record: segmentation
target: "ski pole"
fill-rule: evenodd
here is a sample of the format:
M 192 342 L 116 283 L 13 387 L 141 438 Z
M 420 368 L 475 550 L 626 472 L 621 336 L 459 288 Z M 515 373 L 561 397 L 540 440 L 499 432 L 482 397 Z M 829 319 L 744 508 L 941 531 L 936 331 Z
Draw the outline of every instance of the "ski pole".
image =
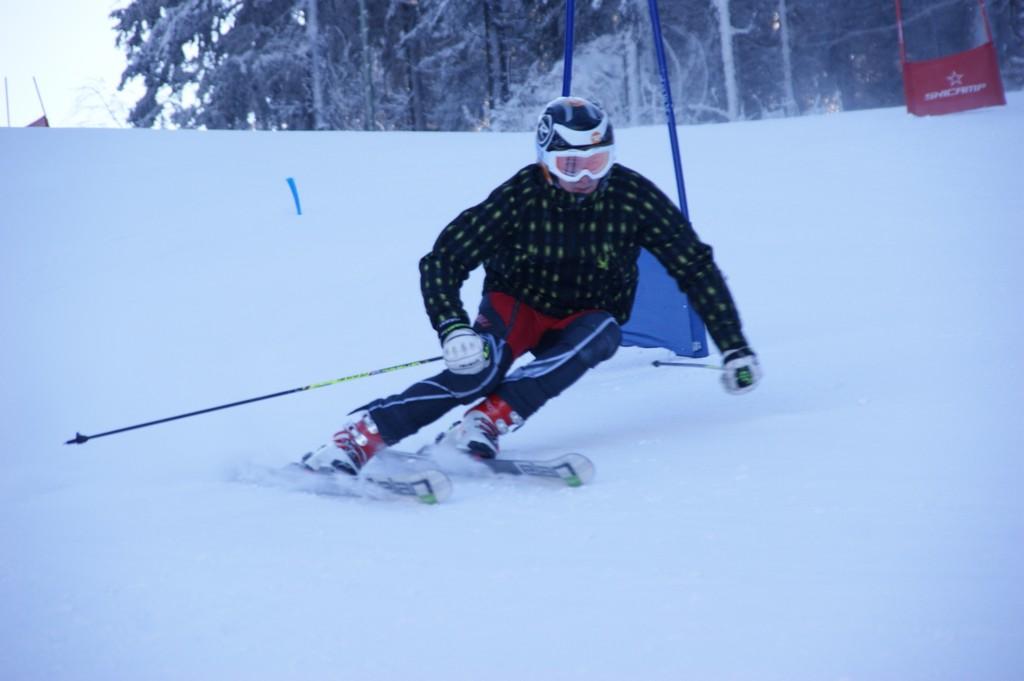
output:
M 142 428 L 238 406 L 291 394 L 320 388 L 344 382 L 418 366 L 442 360 L 443 355 L 365 372 L 269 394 L 209 408 L 130 426 L 92 435 L 85 435 L 76 432 L 76 437 L 65 442 L 65 444 L 83 444 L 88 440 Z
M 685 367 L 711 369 L 711 370 L 722 371 L 723 367 L 714 364 L 706 363 L 684 362 L 669 362 L 656 360 L 652 362 L 653 366 L 658 367 L 664 366 Z

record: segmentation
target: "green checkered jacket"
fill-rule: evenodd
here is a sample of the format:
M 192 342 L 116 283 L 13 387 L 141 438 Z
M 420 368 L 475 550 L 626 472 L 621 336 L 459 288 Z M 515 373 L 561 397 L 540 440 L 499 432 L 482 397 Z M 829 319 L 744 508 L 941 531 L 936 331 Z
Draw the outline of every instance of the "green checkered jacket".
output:
M 469 323 L 460 296 L 460 287 L 471 271 L 482 264 L 485 270 L 484 292 L 503 292 L 550 316 L 561 318 L 582 310 L 604 309 L 623 324 L 629 318 L 637 287 L 639 248 L 646 248 L 668 269 L 705 323 L 720 352 L 746 345 L 734 301 L 714 260 L 711 247 L 701 242 L 678 208 L 655 185 L 637 172 L 616 163 L 600 188 L 590 195 L 575 195 L 549 184 L 540 165 L 531 163 L 493 191 L 485 201 L 461 213 L 443 230 L 431 251 L 420 260 L 421 288 L 430 322 L 440 335 L 454 324 Z

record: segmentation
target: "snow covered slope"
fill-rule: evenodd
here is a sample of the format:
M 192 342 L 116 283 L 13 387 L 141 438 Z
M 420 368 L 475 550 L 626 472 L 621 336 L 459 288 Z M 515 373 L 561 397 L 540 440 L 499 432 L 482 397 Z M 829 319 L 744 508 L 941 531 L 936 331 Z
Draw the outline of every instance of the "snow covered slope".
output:
M 530 135 L 192 132 L 0 129 L 0 548 L 0 675 L 6 679 L 650 679 L 1014 679 L 1024 671 L 1024 535 L 1021 332 L 1024 97 L 1016 93 L 1006 108 L 920 120 L 896 110 L 680 129 L 692 214 L 700 235 L 715 246 L 767 375 L 749 397 L 726 396 L 711 370 L 651 368 L 664 352 L 625 349 L 506 440 L 509 451 L 531 456 L 583 450 L 599 467 L 594 485 L 576 490 L 460 476 L 452 502 L 438 507 L 307 495 L 238 482 L 247 466 L 283 463 L 330 437 L 349 409 L 431 373 L 437 365 L 379 376 L 67 447 L 63 440 L 438 354 L 419 299 L 416 262 L 446 222 L 532 158 Z M 620 159 L 673 191 L 664 129 L 621 130 Z M 284 178 L 297 180 L 305 214 L 297 216 Z M 476 307 L 480 278 L 465 288 L 467 305 Z

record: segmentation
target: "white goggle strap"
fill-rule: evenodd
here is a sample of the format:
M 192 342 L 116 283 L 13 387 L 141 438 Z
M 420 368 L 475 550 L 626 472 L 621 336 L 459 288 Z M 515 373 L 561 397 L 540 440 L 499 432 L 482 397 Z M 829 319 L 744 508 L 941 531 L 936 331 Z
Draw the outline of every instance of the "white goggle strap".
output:
M 604 117 L 601 121 L 598 127 L 592 130 L 586 131 L 574 130 L 563 125 L 555 123 L 553 126 L 554 131 L 568 144 L 575 147 L 583 147 L 598 143 L 603 140 L 607 132 L 608 124 L 608 118 Z

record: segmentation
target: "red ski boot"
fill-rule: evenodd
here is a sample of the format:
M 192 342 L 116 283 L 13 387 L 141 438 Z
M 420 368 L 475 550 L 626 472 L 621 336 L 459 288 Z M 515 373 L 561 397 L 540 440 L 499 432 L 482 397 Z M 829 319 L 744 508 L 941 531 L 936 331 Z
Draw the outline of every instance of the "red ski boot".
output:
M 456 448 L 480 458 L 493 458 L 499 453 L 499 436 L 514 430 L 523 424 L 523 419 L 514 411 L 510 405 L 497 395 L 493 394 L 467 412 L 462 421 L 455 424 L 449 431 L 446 437 L 447 442 Z
M 334 447 L 326 446 L 305 455 L 302 460 L 303 465 L 312 470 L 332 469 L 352 475 L 357 475 L 364 465 L 380 450 L 387 446 L 380 434 L 378 428 L 368 412 L 364 412 L 333 436 Z

